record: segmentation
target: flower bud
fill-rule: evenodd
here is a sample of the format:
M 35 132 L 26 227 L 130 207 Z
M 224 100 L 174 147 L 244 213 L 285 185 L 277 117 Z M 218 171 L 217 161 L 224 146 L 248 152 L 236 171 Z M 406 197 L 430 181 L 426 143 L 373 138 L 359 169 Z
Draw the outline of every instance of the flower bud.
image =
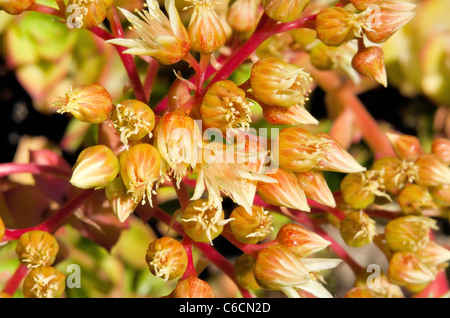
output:
M 382 49 L 376 46 L 372 46 L 356 53 L 352 60 L 352 67 L 357 71 L 363 75 L 368 77 L 374 80 L 379 83 L 385 87 L 387 87 L 387 76 L 385 67 L 384 62 L 384 54 Z
M 226 43 L 226 34 L 219 18 L 216 13 L 212 4 L 212 0 L 196 0 L 194 3 L 194 9 L 188 29 L 191 42 L 191 48 L 195 51 L 203 53 L 211 53 L 221 48 Z
M 245 289 L 253 290 L 257 290 L 261 288 L 256 281 L 254 273 L 255 263 L 256 265 L 255 259 L 249 255 L 244 253 L 235 260 L 234 265 L 234 272 L 237 280 L 240 285 Z
M 259 13 L 259 5 L 262 0 L 238 0 L 233 2 L 229 9 L 227 16 L 227 20 L 230 25 L 235 31 L 243 33 L 249 32 L 253 30 L 256 26 L 258 22 L 260 14 Z
M 422 211 L 428 209 L 433 209 L 436 207 L 432 197 L 430 193 L 426 187 L 421 186 L 414 184 L 408 184 L 402 189 L 397 198 L 398 203 L 401 209 L 404 214 L 422 214 Z
M 67 22 L 72 24 L 76 28 L 81 28 L 90 29 L 100 24 L 104 21 L 106 17 L 107 5 L 104 0 L 91 0 L 87 1 L 83 0 L 69 0 L 66 12 L 66 17 L 68 20 Z M 78 14 L 74 18 L 74 11 Z
M 446 165 L 450 165 L 450 139 L 442 138 L 437 138 L 433 140 L 432 145 L 432 153 L 441 159 L 441 161 L 445 163 Z
M 55 238 L 52 234 L 42 231 L 35 230 L 24 233 L 18 240 L 16 247 L 16 253 L 20 262 L 30 268 L 43 267 L 52 265 L 54 262 L 57 254 L 59 250 L 59 246 Z
M 399 158 L 404 159 L 408 161 L 415 161 L 418 157 L 424 153 L 422 148 L 420 142 L 417 137 L 410 135 L 397 134 L 391 133 L 387 133 L 387 137 L 388 137 L 396 153 Z
M 316 125 L 319 123 L 305 108 L 305 107 L 297 104 L 289 107 L 270 106 L 264 104 L 260 104 L 261 108 L 262 107 L 264 119 L 270 124 L 279 125 L 290 125 L 309 124 Z
M 409 216 L 400 217 L 390 221 L 385 227 L 385 237 L 387 245 L 392 251 L 415 252 L 424 246 L 429 240 L 429 235 L 430 229 L 437 229 L 436 222 L 432 219 L 427 217 L 421 216 L 407 215 Z
M 450 167 L 445 164 L 440 158 L 433 154 L 422 154 L 415 162 L 415 164 L 418 168 L 418 176 L 416 180 L 416 183 L 423 186 L 437 186 L 441 184 L 450 184 Z
M 287 63 L 283 59 L 270 57 L 261 59 L 253 65 L 250 79 L 252 91 L 256 98 L 268 105 L 284 107 L 289 107 L 298 104 L 303 106 L 308 99 L 307 95 L 310 93 L 310 85 L 313 80 L 310 75 L 301 68 L 293 64 Z
M 148 198 L 150 205 L 152 205 L 151 196 L 156 192 L 153 188 L 154 185 L 159 186 L 159 183 L 163 175 L 162 172 L 162 160 L 158 151 L 151 145 L 145 143 L 132 146 L 126 151 L 121 154 L 119 159 L 120 163 L 120 171 L 123 182 L 129 193 L 131 193 L 136 202 L 142 201 L 145 205 L 145 198 Z
M 336 59 L 334 58 L 335 54 L 340 48 L 328 46 L 323 43 L 317 43 L 310 51 L 310 60 L 312 65 L 316 68 L 320 70 L 331 70 L 335 67 L 336 63 Z
M 72 89 L 67 93 L 65 97 L 52 104 L 52 107 L 58 107 L 57 112 L 62 114 L 68 112 L 72 114 L 77 119 L 84 122 L 88 122 L 94 124 L 98 124 L 106 121 L 109 117 L 113 108 L 112 100 L 110 95 L 106 89 L 99 84 L 95 83 L 90 85 L 78 87 L 73 90 Z
M 263 0 L 262 2 L 264 9 L 265 13 L 272 19 L 282 22 L 291 22 L 299 18 L 306 7 L 310 4 L 310 0 Z
M 151 273 L 158 278 L 161 278 L 166 281 L 175 279 L 183 275 L 187 267 L 188 261 L 188 257 L 186 251 L 181 243 L 175 239 L 167 236 L 164 236 L 150 243 L 146 252 L 145 259 Z
M 61 297 L 65 290 L 65 275 L 53 267 L 38 267 L 31 270 L 24 280 L 23 285 L 23 293 L 26 298 L 57 298 Z
M 0 241 L 1 241 L 4 235 L 6 230 L 5 227 L 4 223 L 1 217 L 0 218 Z
M 35 0 L 0 0 L 0 10 L 4 10 L 7 13 L 13 15 L 17 15 L 30 8 L 35 2 Z
M 396 252 L 391 258 L 389 264 L 388 272 L 388 276 L 391 282 L 400 286 L 405 286 L 413 284 L 415 285 L 420 284 L 425 284 L 430 282 L 436 278 L 431 271 L 417 258 L 417 256 L 411 253 L 401 252 Z
M 444 247 L 438 244 L 433 241 L 429 241 L 424 245 L 415 253 L 420 261 L 428 267 L 437 266 L 446 263 L 450 261 L 450 251 Z
M 83 150 L 78 157 L 73 169 L 73 173 L 70 182 L 75 186 L 82 189 L 96 188 L 97 189 L 106 187 L 109 183 L 115 179 L 119 172 L 120 168 L 118 159 L 111 149 L 104 145 L 96 145 Z
M 300 185 L 298 180 L 294 174 L 283 169 L 279 168 L 275 172 L 266 174 L 268 176 L 276 180 L 276 183 L 258 182 L 257 189 L 258 194 L 266 203 L 295 209 L 303 211 L 310 211 L 305 194 Z
M 111 208 L 113 212 L 117 219 L 121 222 L 125 222 L 129 215 L 133 213 L 136 208 L 138 204 L 134 199 L 132 195 L 128 192 L 121 178 L 119 176 L 109 184 L 105 189 L 105 193 Z
M 173 292 L 173 297 L 176 298 L 214 298 L 215 296 L 214 290 L 212 288 L 207 282 L 196 277 L 191 277 L 186 279 L 179 282 L 176 286 Z
M 299 257 L 304 257 L 322 250 L 329 246 L 332 243 L 324 239 L 319 235 L 297 224 L 290 223 L 282 226 L 277 234 L 277 241 L 281 244 L 286 247 L 292 252 Z
M 203 122 L 206 128 L 218 128 L 225 135 L 228 128 L 247 128 L 250 126 L 251 118 L 250 102 L 245 96 L 245 92 L 237 86 L 234 82 L 227 80 L 223 80 L 215 83 L 209 88 L 204 97 L 200 110 Z
M 376 234 L 376 222 L 370 218 L 367 214 L 362 211 L 357 212 L 351 212 L 347 214 L 340 224 L 340 232 L 342 237 L 347 245 L 354 247 L 361 247 L 371 243 L 373 239 Z
M 255 206 L 252 207 L 252 214 L 249 214 L 244 207 L 240 206 L 233 210 L 230 216 L 231 221 L 229 226 L 234 237 L 240 242 L 248 244 L 255 244 L 264 240 L 273 229 L 272 225 L 273 221 L 273 216 L 267 211 L 265 211 L 263 207 Z
M 131 140 L 135 141 L 140 140 L 146 136 L 153 137 L 151 132 L 155 126 L 155 115 L 151 108 L 143 102 L 136 100 L 125 100 L 118 104 L 117 104 L 112 116 L 113 124 L 120 136 L 122 143 L 126 146 L 128 146 L 128 141 Z
M 448 184 L 443 184 L 431 189 L 431 195 L 433 199 L 433 202 L 439 207 L 450 207 L 450 185 Z
M 297 178 L 301 188 L 305 192 L 306 196 L 315 201 L 331 207 L 335 207 L 336 205 L 333 194 L 329 188 L 326 180 L 322 171 L 314 169 L 304 172 L 296 173 Z
M 369 288 L 365 287 L 355 287 L 351 289 L 345 294 L 344 298 L 376 298 Z
M 383 185 L 385 190 L 395 194 L 399 192 L 404 187 L 406 183 L 411 183 L 415 181 L 417 177 L 418 172 L 418 168 L 413 162 L 403 161 L 396 157 L 390 156 L 386 156 L 375 161 L 371 169 L 372 170 L 378 170 L 383 177 Z
M 223 230 L 223 225 L 231 221 L 232 219 L 224 220 L 224 212 L 220 209 L 208 203 L 208 199 L 198 199 L 200 200 L 191 201 L 189 205 L 181 212 L 181 224 L 184 231 L 191 239 L 197 242 L 208 242 L 212 244 L 212 240 L 219 236 Z

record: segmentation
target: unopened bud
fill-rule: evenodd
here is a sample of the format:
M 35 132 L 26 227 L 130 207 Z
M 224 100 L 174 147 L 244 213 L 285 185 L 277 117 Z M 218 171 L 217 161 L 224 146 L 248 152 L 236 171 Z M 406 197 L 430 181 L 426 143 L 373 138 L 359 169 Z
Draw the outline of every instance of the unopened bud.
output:
M 427 187 L 421 186 L 414 184 L 408 184 L 399 192 L 397 199 L 399 205 L 401 209 L 404 214 L 422 214 L 422 211 L 436 208 L 433 198 L 429 191 Z
M 122 143 L 126 146 L 128 146 L 128 140 L 137 141 L 147 136 L 152 137 L 152 133 L 151 132 L 155 126 L 155 115 L 151 108 L 143 102 L 136 100 L 125 100 L 116 105 L 114 112 L 113 110 L 112 118 L 113 124 L 120 136 Z
M 253 30 L 256 26 L 258 22 L 259 16 L 259 5 L 262 0 L 238 0 L 233 2 L 229 9 L 227 16 L 227 20 L 230 25 L 235 31 L 243 33 L 249 32 Z
M 228 80 L 224 80 L 215 83 L 209 88 L 204 97 L 200 110 L 203 122 L 206 128 L 218 128 L 222 133 L 226 133 L 227 128 L 247 128 L 250 126 L 251 118 L 250 101 L 246 98 L 245 93 L 242 89 L 238 88 L 234 82 Z
M 270 124 L 279 125 L 285 125 L 308 124 L 317 125 L 319 122 L 306 110 L 304 106 L 298 104 L 288 107 L 273 106 L 262 104 L 259 105 L 262 107 L 264 119 Z
M 355 287 L 351 289 L 345 294 L 344 298 L 376 298 L 369 288 L 365 287 Z
M 362 211 L 357 212 L 351 212 L 347 214 L 340 224 L 340 232 L 342 237 L 347 245 L 354 247 L 361 247 L 371 243 L 373 239 L 376 234 L 376 222 L 370 218 L 367 214 Z
M 429 233 L 431 229 L 437 229 L 436 222 L 432 219 L 427 217 L 421 216 L 407 215 L 409 216 L 400 217 L 390 221 L 385 227 L 385 237 L 387 245 L 392 251 L 415 252 L 424 246 L 429 240 Z
M 220 20 L 215 11 L 211 0 L 196 0 L 194 3 L 194 9 L 188 29 L 191 42 L 191 48 L 195 51 L 203 53 L 211 53 L 221 48 L 226 43 L 226 34 Z
M 294 173 L 293 173 L 280 168 L 271 174 L 270 172 L 266 175 L 278 181 L 275 183 L 271 183 L 260 181 L 257 186 L 257 193 L 266 203 L 296 209 L 303 211 L 310 211 L 305 193 L 300 186 L 299 182 Z
M 306 195 L 306 196 L 315 201 L 331 207 L 335 207 L 336 203 L 333 194 L 330 189 L 328 185 L 323 172 L 319 170 L 313 169 L 309 171 L 296 173 L 297 178 L 301 188 L 302 188 Z
M 183 275 L 187 267 L 188 259 L 186 251 L 181 243 L 175 239 L 167 236 L 164 236 L 150 243 L 146 252 L 145 259 L 151 273 L 157 277 L 166 281 L 175 279 Z
M 105 145 L 96 145 L 83 150 L 78 157 L 73 169 L 73 173 L 70 182 L 75 186 L 82 189 L 96 188 L 97 189 L 106 187 L 109 183 L 115 179 L 119 172 L 120 168 L 119 162 L 113 151 Z
M 233 210 L 230 216 L 231 221 L 229 226 L 234 237 L 240 242 L 248 244 L 255 244 L 264 240 L 273 229 L 272 224 L 274 219 L 272 215 L 270 215 L 268 211 L 265 211 L 263 207 L 255 206 L 252 207 L 252 213 L 250 214 L 246 211 L 244 207 L 240 206 Z
M 319 235 L 297 224 L 289 223 L 281 227 L 277 234 L 277 241 L 299 257 L 304 257 L 322 250 L 329 246 L 332 243 L 324 239 Z
M 382 49 L 376 46 L 372 46 L 356 53 L 352 60 L 352 65 L 354 69 L 363 75 L 368 77 L 374 80 L 379 83 L 385 87 L 387 87 L 387 76 L 385 67 L 384 62 L 384 54 Z
M 446 165 L 450 165 L 450 139 L 442 138 L 437 138 L 433 140 L 432 145 L 432 153 L 441 159 Z
M 212 288 L 207 282 L 196 277 L 191 277 L 186 279 L 179 282 L 178 283 L 175 288 L 173 294 L 172 294 L 174 298 L 214 298 L 215 296 L 214 290 Z
M 249 255 L 244 253 L 235 260 L 234 265 L 234 271 L 236 278 L 238 282 L 243 288 L 251 290 L 257 290 L 261 288 L 256 281 L 254 273 L 255 263 L 256 265 L 255 259 Z
M 278 21 L 285 22 L 291 22 L 299 18 L 306 7 L 310 4 L 310 0 L 263 0 L 262 2 L 264 9 L 265 13 L 271 18 Z
M 43 267 L 52 265 L 54 262 L 57 254 L 59 250 L 59 246 L 55 238 L 52 234 L 42 231 L 34 230 L 22 234 L 17 243 L 16 248 L 16 253 L 20 262 L 29 268 Z
M 325 44 L 329 46 L 339 46 L 351 40 L 355 37 L 361 37 L 361 27 L 358 20 L 358 15 L 351 12 L 340 7 L 331 7 L 323 10 L 317 15 L 316 22 L 316 32 L 319 39 Z
M 127 189 L 124 184 L 120 177 L 112 181 L 105 189 L 105 193 L 111 208 L 113 212 L 117 219 L 121 222 L 125 222 L 129 215 L 133 213 L 136 208 L 138 204 L 134 199 L 132 195 L 128 193 Z
M 108 119 L 113 108 L 112 100 L 110 95 L 106 89 L 99 84 L 95 83 L 90 85 L 78 87 L 68 92 L 64 98 L 60 98 L 59 100 L 52 104 L 52 107 L 56 107 L 58 108 L 57 112 L 62 114 L 68 112 L 72 114 L 78 120 L 95 124 L 101 123 Z
M 439 207 L 450 207 L 450 185 L 448 184 L 444 184 L 438 186 L 431 189 L 431 195 L 433 199 L 433 202 Z
M 450 260 L 450 252 L 449 250 L 433 241 L 429 241 L 424 245 L 415 253 L 420 261 L 430 268 L 431 267 L 440 265 L 446 263 Z
M 417 256 L 411 253 L 401 252 L 396 252 L 391 258 L 389 264 L 388 272 L 388 276 L 391 282 L 400 286 L 405 286 L 410 285 L 425 284 L 430 282 L 436 278 L 431 271 L 419 260 Z
M 262 58 L 253 65 L 250 80 L 253 93 L 259 100 L 268 105 L 288 107 L 298 104 L 302 106 L 309 100 L 307 97 L 310 91 L 310 85 L 313 80 L 310 75 L 301 68 L 296 65 L 285 62 L 282 58 Z
M 423 186 L 437 186 L 441 184 L 450 184 L 450 167 L 443 162 L 440 158 L 433 154 L 422 154 L 415 162 L 415 164 L 418 168 L 418 176 L 416 180 L 416 183 Z
M 408 161 L 414 161 L 425 152 L 422 150 L 420 142 L 417 137 L 410 135 L 399 134 L 391 133 L 387 133 L 387 137 L 388 137 L 396 153 L 399 158 L 404 159 Z
M 13 15 L 17 15 L 30 8 L 35 2 L 35 0 L 0 0 L 0 10 L 4 10 L 7 13 Z
M 23 285 L 23 293 L 26 298 L 57 298 L 61 297 L 65 290 L 65 275 L 53 267 L 38 267 L 31 270 L 24 280 Z

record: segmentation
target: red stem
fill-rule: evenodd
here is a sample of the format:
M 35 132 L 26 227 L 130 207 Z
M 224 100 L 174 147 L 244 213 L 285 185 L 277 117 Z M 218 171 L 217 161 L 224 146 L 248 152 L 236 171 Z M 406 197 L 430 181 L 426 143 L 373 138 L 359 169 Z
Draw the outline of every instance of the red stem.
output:
M 20 264 L 13 275 L 8 281 L 6 285 L 4 287 L 2 291 L 3 292 L 11 296 L 13 296 L 15 292 L 18 288 L 22 281 L 26 276 L 28 273 L 28 269 L 25 265 L 21 264 Z
M 35 3 L 27 10 L 39 12 L 41 13 L 53 15 L 61 18 L 65 18 L 65 16 L 64 12 L 54 8 L 45 5 L 37 4 L 39 3 Z
M 156 60 L 152 59 L 151 59 L 149 63 L 146 77 L 144 83 L 143 87 L 146 94 L 146 100 L 149 100 L 151 95 L 152 90 L 158 70 L 159 66 L 159 64 Z
M 192 240 L 186 235 L 185 235 L 182 243 L 184 248 L 186 251 L 188 258 L 188 262 L 186 270 L 183 276 L 180 280 L 182 280 L 186 279 L 190 277 L 197 277 L 197 275 L 194 264 L 193 260 L 192 251 Z
M 48 174 L 59 177 L 64 178 L 70 178 L 72 174 L 71 170 L 66 169 L 55 166 L 49 166 L 32 163 L 20 164 L 22 163 L 2 163 L 0 166 L 0 177 L 8 176 L 9 175 L 19 173 L 44 174 Z

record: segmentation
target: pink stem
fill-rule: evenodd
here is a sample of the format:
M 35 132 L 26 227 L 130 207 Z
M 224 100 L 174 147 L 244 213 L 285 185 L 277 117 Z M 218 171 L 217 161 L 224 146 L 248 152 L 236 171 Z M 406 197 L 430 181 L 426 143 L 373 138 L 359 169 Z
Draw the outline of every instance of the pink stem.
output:
M 59 177 L 64 178 L 70 178 L 73 172 L 70 170 L 54 166 L 49 166 L 32 163 L 20 164 L 22 163 L 2 163 L 0 166 L 0 177 L 18 173 L 44 174 L 48 174 Z
M 45 5 L 37 4 L 39 3 L 34 3 L 29 10 L 32 11 L 40 12 L 41 13 L 53 15 L 61 18 L 65 18 L 64 12 L 54 8 Z
M 311 207 L 313 207 L 329 213 L 332 214 L 341 220 L 345 217 L 345 213 L 335 208 L 330 207 L 317 202 L 311 199 L 307 199 L 308 201 L 308 205 Z
M 185 248 L 188 258 L 188 262 L 186 270 L 182 278 L 180 279 L 182 280 L 186 279 L 190 277 L 197 277 L 197 275 L 193 261 L 192 250 L 192 240 L 186 235 L 185 235 L 182 243 L 184 248 Z
M 20 264 L 13 275 L 8 281 L 7 283 L 4 287 L 2 291 L 3 292 L 11 296 L 13 296 L 15 292 L 18 288 L 22 281 L 28 273 L 28 269 L 25 265 L 21 264 Z
M 149 100 L 151 95 L 152 90 L 158 70 L 159 66 L 159 64 L 156 60 L 152 59 L 149 63 L 146 77 L 144 83 L 144 90 L 146 94 L 146 100 Z

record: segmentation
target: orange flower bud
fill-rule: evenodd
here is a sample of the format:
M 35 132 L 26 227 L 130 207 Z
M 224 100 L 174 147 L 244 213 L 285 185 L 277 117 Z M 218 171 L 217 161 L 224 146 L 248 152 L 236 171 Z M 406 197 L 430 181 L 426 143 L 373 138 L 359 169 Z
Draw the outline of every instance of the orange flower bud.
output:
M 365 49 L 356 53 L 352 60 L 352 65 L 354 69 L 363 75 L 368 77 L 374 80 L 379 83 L 385 87 L 387 87 L 387 76 L 385 67 L 384 62 L 384 54 L 382 49 L 376 46 L 372 46 Z
M 260 14 L 259 13 L 259 5 L 262 0 L 237 0 L 231 4 L 227 16 L 227 20 L 230 25 L 235 31 L 243 33 L 249 32 L 253 30 L 256 26 L 258 22 Z
M 125 222 L 129 215 L 133 213 L 136 208 L 138 204 L 133 197 L 132 194 L 128 193 L 127 189 L 124 184 L 121 178 L 119 176 L 109 184 L 105 189 L 105 193 L 111 208 L 113 212 L 117 219 L 121 222 Z
M 393 146 L 396 153 L 399 158 L 404 159 L 408 161 L 415 161 L 418 157 L 424 153 L 421 147 L 420 142 L 417 137 L 410 135 L 403 135 L 391 133 L 387 133 L 387 136 Z
M 303 106 L 308 99 L 307 95 L 310 93 L 310 85 L 313 80 L 310 75 L 301 68 L 296 65 L 285 62 L 283 59 L 272 57 L 261 59 L 253 65 L 250 79 L 252 91 L 256 98 L 268 105 L 288 107 L 298 104 Z
M 224 220 L 224 212 L 219 208 L 209 204 L 207 199 L 198 199 L 200 200 L 191 201 L 189 205 L 181 212 L 181 224 L 186 234 L 193 240 L 197 242 L 208 242 L 212 244 L 212 240 L 219 236 L 223 230 L 223 225 L 233 220 L 231 219 Z
M 433 241 L 429 241 L 424 245 L 415 253 L 420 261 L 428 267 L 438 266 L 439 265 L 444 264 L 450 261 L 450 251 L 444 247 L 438 244 Z
M 276 183 L 258 182 L 257 188 L 257 192 L 264 201 L 270 204 L 306 211 L 310 211 L 305 194 L 300 185 L 300 184 L 294 173 L 279 168 L 273 173 L 269 172 L 266 175 L 278 181 Z
M 262 108 L 264 117 L 267 122 L 271 124 L 280 125 L 289 125 L 306 124 L 310 124 L 317 125 L 318 121 L 306 110 L 304 106 L 299 105 L 295 105 L 288 107 L 271 106 L 263 104 L 259 104 Z
M 306 7 L 310 4 L 310 0 L 263 0 L 262 2 L 264 9 L 265 13 L 271 18 L 278 21 L 285 22 L 291 22 L 299 18 Z
M 433 199 L 433 202 L 439 207 L 450 207 L 450 185 L 448 184 L 443 184 L 431 189 L 431 195 Z
M 18 256 L 20 262 L 30 268 L 43 267 L 52 265 L 54 262 L 57 254 L 59 250 L 59 246 L 55 238 L 52 234 L 42 231 L 35 230 L 22 234 L 17 243 L 16 248 L 16 253 Z
M 97 145 L 85 149 L 80 153 L 73 168 L 73 173 L 70 182 L 75 186 L 82 189 L 95 188 L 97 189 L 106 187 L 109 183 L 115 179 L 118 174 L 120 169 L 119 162 L 113 151 L 105 145 Z
M 369 288 L 363 287 L 355 287 L 351 289 L 345 294 L 344 298 L 376 298 Z
M 7 13 L 13 15 L 17 15 L 30 8 L 35 2 L 35 0 L 0 0 L 0 10 L 4 10 Z
M 422 154 L 415 162 L 415 164 L 418 168 L 418 176 L 416 180 L 416 183 L 423 186 L 437 186 L 441 184 L 450 184 L 450 167 L 445 164 L 440 158 L 433 154 Z
M 256 265 L 255 259 L 249 255 L 244 253 L 235 260 L 234 265 L 234 271 L 236 278 L 238 282 L 243 288 L 251 290 L 257 290 L 261 288 L 256 281 L 254 273 L 255 263 Z
M 417 258 L 417 256 L 411 253 L 397 252 L 391 258 L 389 264 L 388 272 L 388 276 L 391 282 L 400 286 L 405 286 L 413 284 L 415 285 L 420 284 L 425 284 L 430 282 L 434 280 L 435 278 L 434 274 Z
M 79 87 L 67 93 L 65 97 L 52 104 L 52 107 L 58 107 L 57 112 L 62 114 L 68 112 L 69 112 L 78 120 L 95 124 L 101 123 L 108 119 L 113 108 L 112 100 L 110 95 L 106 89 L 99 84 L 95 83 L 93 84 Z
M 4 223 L 1 217 L 0 218 L 0 241 L 1 241 L 5 233 L 5 229 L 6 231 Z
M 226 43 L 226 34 L 219 18 L 216 13 L 212 4 L 212 0 L 194 0 L 194 9 L 188 29 L 191 42 L 191 48 L 195 51 L 203 53 L 211 53 L 221 48 Z
M 430 229 L 437 229 L 436 222 L 432 219 L 427 217 L 410 215 L 402 217 L 393 220 L 388 223 L 385 228 L 385 236 L 386 242 L 389 248 L 394 251 L 415 252 L 424 246 L 429 240 L 429 235 Z
M 251 121 L 250 101 L 245 96 L 245 92 L 241 89 L 233 82 L 228 80 L 224 80 L 215 83 L 209 88 L 204 97 L 200 110 L 203 122 L 206 128 L 218 128 L 221 132 L 225 134 L 227 128 L 248 128 Z
M 445 138 L 437 138 L 433 140 L 432 145 L 432 153 L 441 159 L 446 165 L 450 165 L 450 140 Z
M 347 245 L 354 247 L 361 247 L 368 244 L 372 242 L 373 238 L 376 234 L 376 222 L 369 217 L 366 213 L 361 211 L 359 212 L 351 212 L 347 214 L 340 224 L 340 232 L 342 237 Z
M 146 252 L 145 259 L 151 273 L 158 278 L 161 278 L 166 281 L 175 279 L 183 275 L 187 267 L 188 259 L 186 251 L 181 243 L 175 239 L 167 236 L 164 236 L 150 243 Z
M 304 172 L 296 173 L 297 178 L 301 188 L 305 192 L 306 196 L 318 202 L 331 207 L 335 207 L 336 205 L 333 194 L 329 188 L 326 180 L 322 171 L 314 169 Z
M 176 298 L 214 298 L 215 296 L 214 290 L 212 288 L 207 282 L 196 277 L 191 277 L 186 279 L 179 282 L 176 286 L 173 292 L 173 297 Z
M 277 234 L 277 241 L 281 244 L 286 247 L 297 256 L 302 257 L 318 252 L 324 249 L 332 243 L 324 239 L 319 235 L 297 224 L 290 223 L 282 226 Z
M 152 188 L 156 184 L 157 188 L 163 176 L 162 160 L 158 151 L 151 145 L 143 143 L 144 144 L 138 144 L 131 147 L 120 155 L 120 171 L 123 182 L 129 193 L 131 193 L 136 202 L 142 201 L 144 205 L 146 196 L 148 199 L 151 206 L 152 204 L 151 197 L 156 191 Z
M 131 140 L 135 141 L 140 140 L 146 136 L 153 137 L 151 132 L 155 126 L 155 115 L 151 108 L 143 102 L 136 100 L 125 100 L 118 104 L 117 104 L 112 116 L 113 124 L 120 136 L 122 143 L 126 146 L 128 146 L 128 141 Z
M 38 267 L 31 270 L 24 280 L 23 285 L 23 293 L 26 298 L 57 298 L 61 297 L 65 290 L 65 275 L 53 267 Z
M 397 200 L 400 207 L 403 213 L 408 214 L 422 214 L 422 211 L 428 209 L 433 209 L 436 207 L 432 197 L 430 193 L 426 187 L 421 186 L 414 184 L 407 184 L 401 191 L 398 196 Z
M 411 183 L 415 181 L 417 177 L 418 172 L 418 168 L 413 162 L 409 162 L 405 160 L 401 160 L 396 157 L 390 156 L 386 156 L 375 161 L 371 169 L 372 170 L 378 170 L 383 177 L 383 185 L 385 190 L 392 193 L 396 193 L 405 186 L 406 183 Z
M 240 206 L 233 210 L 230 216 L 231 221 L 230 224 L 231 231 L 234 237 L 240 242 L 248 244 L 255 244 L 264 240 L 273 229 L 272 225 L 273 221 L 273 216 L 268 213 L 263 207 L 255 206 L 252 207 L 252 214 L 249 214 L 244 207 Z
M 76 28 L 81 28 L 90 29 L 98 25 L 103 22 L 106 17 L 107 5 L 104 0 L 92 0 L 88 1 L 82 0 L 70 0 L 68 3 L 68 10 L 66 10 L 66 19 L 72 18 L 74 10 L 69 6 L 76 6 L 75 9 L 78 14 L 72 21 L 68 20 L 67 22 L 72 25 Z

